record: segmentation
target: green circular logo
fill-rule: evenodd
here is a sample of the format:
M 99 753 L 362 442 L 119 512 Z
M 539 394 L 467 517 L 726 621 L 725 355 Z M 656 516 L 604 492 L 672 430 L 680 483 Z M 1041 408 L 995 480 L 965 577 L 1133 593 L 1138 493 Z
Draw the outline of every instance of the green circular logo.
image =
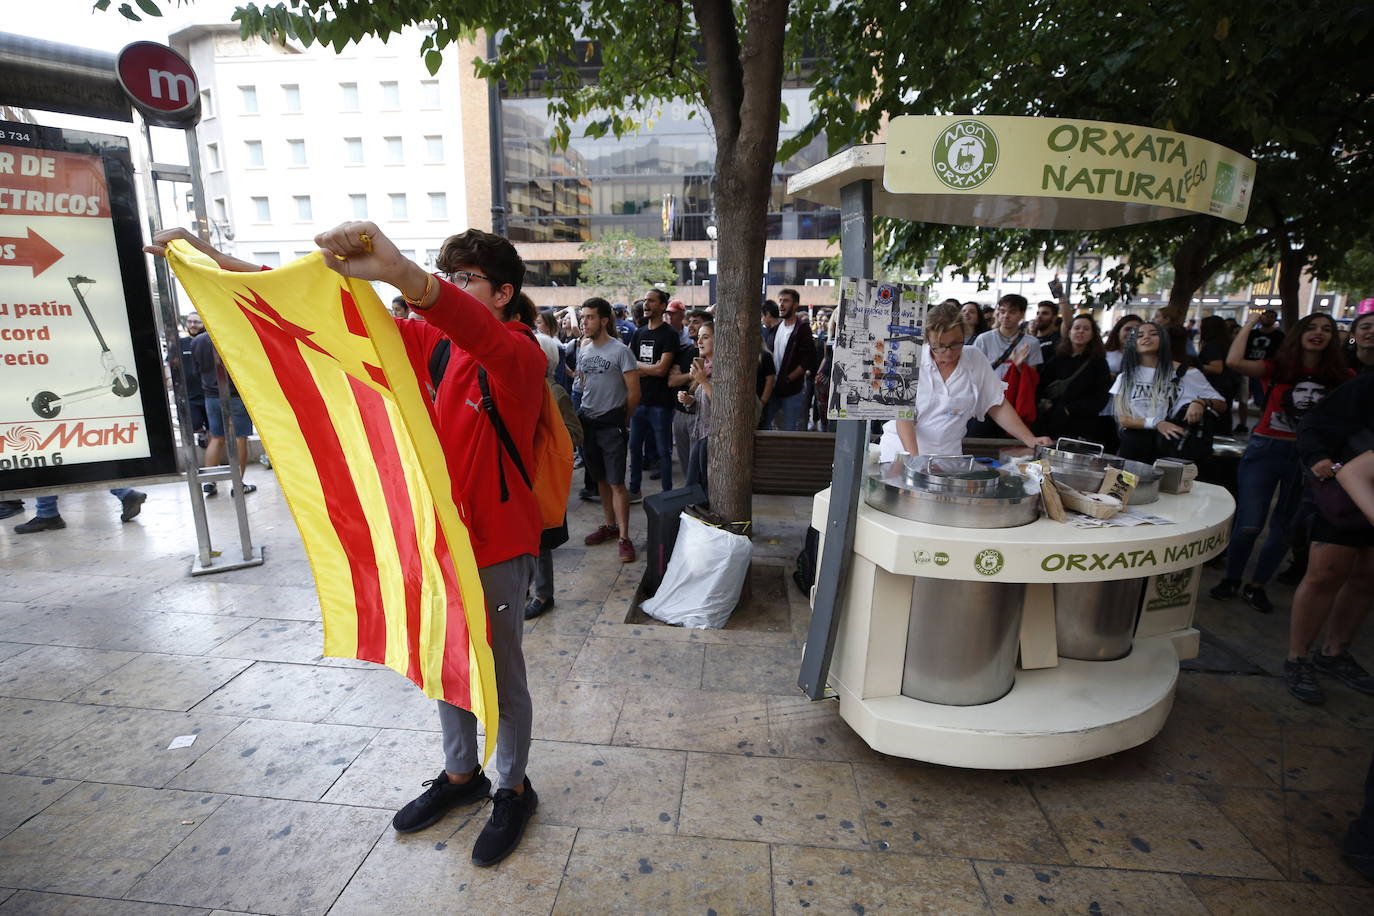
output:
M 988 126 L 977 120 L 963 119 L 942 130 L 932 150 L 932 163 L 935 174 L 948 187 L 958 190 L 967 190 L 981 185 L 995 171 L 999 156 L 999 146 L 996 136 Z
M 1000 551 L 994 548 L 986 548 L 978 553 L 974 562 L 975 570 L 980 574 L 986 576 L 996 575 L 1004 566 L 1004 556 Z
M 1194 570 L 1188 569 L 1177 572 L 1161 575 L 1156 578 L 1155 589 L 1159 599 L 1172 600 L 1182 597 L 1188 590 Z

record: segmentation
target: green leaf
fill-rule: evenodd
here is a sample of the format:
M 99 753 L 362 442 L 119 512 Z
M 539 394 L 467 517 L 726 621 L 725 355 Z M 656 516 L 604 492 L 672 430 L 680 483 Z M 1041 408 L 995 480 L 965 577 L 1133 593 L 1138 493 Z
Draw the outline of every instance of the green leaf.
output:
M 150 16 L 155 17 L 162 17 L 163 13 L 157 4 L 152 0 L 136 0 L 137 5 L 146 13 Z
M 443 53 L 437 50 L 430 50 L 424 53 L 424 60 L 426 68 L 431 75 L 437 74 L 441 67 L 443 62 Z
M 127 19 L 131 21 L 138 22 L 142 21 L 141 17 L 132 9 L 128 3 L 124 3 L 118 8 L 118 12 Z

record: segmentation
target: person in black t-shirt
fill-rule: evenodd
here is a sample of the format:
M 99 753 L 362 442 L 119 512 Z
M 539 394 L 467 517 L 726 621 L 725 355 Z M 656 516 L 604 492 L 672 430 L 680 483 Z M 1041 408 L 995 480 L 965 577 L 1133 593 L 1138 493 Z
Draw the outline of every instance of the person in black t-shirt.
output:
M 678 400 L 677 393 L 687 389 L 692 383 L 691 370 L 693 361 L 699 353 L 696 343 L 697 335 L 702 325 L 710 319 L 710 314 L 703 309 L 693 309 L 687 314 L 685 328 L 691 342 L 679 350 L 668 379 L 668 384 L 673 400 L 673 446 L 681 469 L 687 469 L 692 441 L 693 411 Z
M 668 380 L 680 347 L 679 334 L 663 319 L 668 303 L 665 291 L 655 288 L 647 293 L 644 302 L 646 325 L 635 332 L 630 348 L 639 365 L 641 401 L 631 421 L 629 446 L 630 452 L 629 490 L 631 502 L 640 502 L 646 440 L 651 438 L 656 446 L 663 490 L 673 490 L 672 453 L 672 416 L 676 392 L 669 389 Z

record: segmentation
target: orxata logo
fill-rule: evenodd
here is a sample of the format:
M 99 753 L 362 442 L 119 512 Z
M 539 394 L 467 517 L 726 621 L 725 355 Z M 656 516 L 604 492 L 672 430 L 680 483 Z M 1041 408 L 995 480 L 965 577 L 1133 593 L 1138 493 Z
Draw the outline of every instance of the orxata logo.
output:
M 958 190 L 967 190 L 982 184 L 995 170 L 999 155 L 997 138 L 988 126 L 977 120 L 966 119 L 954 123 L 943 131 L 937 139 L 932 152 L 932 164 L 936 175 L 945 185 Z

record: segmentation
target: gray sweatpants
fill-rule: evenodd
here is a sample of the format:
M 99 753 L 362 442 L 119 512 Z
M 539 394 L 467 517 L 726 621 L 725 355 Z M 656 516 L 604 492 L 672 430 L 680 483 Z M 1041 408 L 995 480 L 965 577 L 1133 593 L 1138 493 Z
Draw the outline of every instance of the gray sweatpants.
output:
M 490 625 L 499 711 L 499 730 L 492 764 L 494 788 L 518 788 L 524 781 L 532 732 L 532 709 L 521 642 L 523 631 L 523 610 L 535 563 L 534 556 L 524 555 L 479 570 Z M 472 713 L 441 700 L 437 703 L 442 732 L 446 771 L 458 774 L 471 772 L 478 766 L 477 719 Z

